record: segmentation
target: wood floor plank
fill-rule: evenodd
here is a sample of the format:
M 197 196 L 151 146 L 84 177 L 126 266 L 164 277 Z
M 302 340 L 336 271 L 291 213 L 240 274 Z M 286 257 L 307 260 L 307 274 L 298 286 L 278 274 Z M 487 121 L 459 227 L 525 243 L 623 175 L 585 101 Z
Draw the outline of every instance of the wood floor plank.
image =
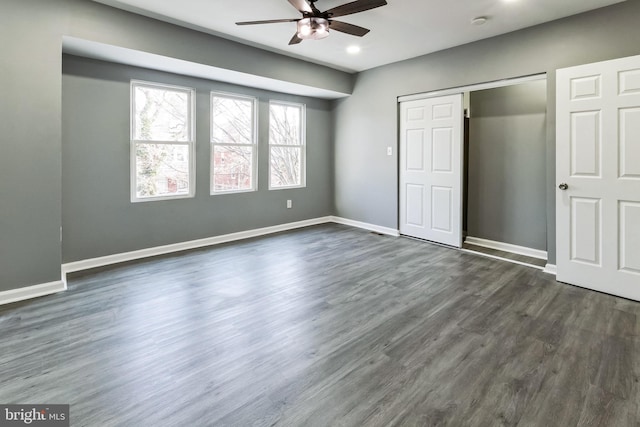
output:
M 329 224 L 84 272 L 70 276 L 68 292 L 0 307 L 0 403 L 70 403 L 73 426 L 494 426 L 640 426 L 640 304 L 555 282 L 554 277 L 532 268 L 409 239 L 384 236 L 336 224 Z

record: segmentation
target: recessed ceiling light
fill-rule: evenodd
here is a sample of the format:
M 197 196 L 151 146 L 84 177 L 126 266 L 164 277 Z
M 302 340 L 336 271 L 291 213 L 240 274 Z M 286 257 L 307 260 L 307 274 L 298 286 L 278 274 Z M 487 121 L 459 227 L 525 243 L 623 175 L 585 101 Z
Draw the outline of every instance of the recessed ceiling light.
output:
M 479 17 L 477 17 L 471 20 L 471 24 L 478 26 L 484 25 L 487 22 L 488 18 L 483 16 Z
M 346 48 L 346 50 L 349 54 L 353 54 L 354 55 L 360 53 L 361 49 L 360 46 L 355 45 L 351 45 Z

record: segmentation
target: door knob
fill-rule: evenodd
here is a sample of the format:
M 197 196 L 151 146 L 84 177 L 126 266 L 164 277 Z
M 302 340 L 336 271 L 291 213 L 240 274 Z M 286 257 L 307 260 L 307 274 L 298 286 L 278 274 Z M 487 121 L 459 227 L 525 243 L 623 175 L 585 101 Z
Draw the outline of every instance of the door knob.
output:
M 568 184 L 564 183 L 561 183 L 558 188 L 561 190 L 567 190 L 568 188 Z

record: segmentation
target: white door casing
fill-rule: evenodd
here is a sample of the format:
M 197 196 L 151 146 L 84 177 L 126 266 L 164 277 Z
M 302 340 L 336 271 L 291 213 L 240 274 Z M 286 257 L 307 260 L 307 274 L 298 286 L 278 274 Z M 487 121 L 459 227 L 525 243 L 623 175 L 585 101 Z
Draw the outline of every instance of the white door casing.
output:
M 413 100 L 400 103 L 400 233 L 406 235 L 458 247 L 462 246 L 462 161 L 463 127 L 462 94 Z
M 556 214 L 557 280 L 640 301 L 640 56 L 636 56 L 558 70 L 556 74 L 557 93 L 556 140 Z

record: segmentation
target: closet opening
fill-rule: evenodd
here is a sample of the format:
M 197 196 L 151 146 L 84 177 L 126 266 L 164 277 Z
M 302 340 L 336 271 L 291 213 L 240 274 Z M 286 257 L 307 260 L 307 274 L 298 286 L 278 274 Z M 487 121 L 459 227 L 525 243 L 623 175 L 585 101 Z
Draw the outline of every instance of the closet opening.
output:
M 497 87 L 464 92 L 463 183 L 463 249 L 544 269 L 547 260 L 546 223 L 546 130 L 547 82 L 544 78 Z
M 544 269 L 547 259 L 546 193 L 547 89 L 546 74 L 534 75 L 399 97 L 399 234 Z

